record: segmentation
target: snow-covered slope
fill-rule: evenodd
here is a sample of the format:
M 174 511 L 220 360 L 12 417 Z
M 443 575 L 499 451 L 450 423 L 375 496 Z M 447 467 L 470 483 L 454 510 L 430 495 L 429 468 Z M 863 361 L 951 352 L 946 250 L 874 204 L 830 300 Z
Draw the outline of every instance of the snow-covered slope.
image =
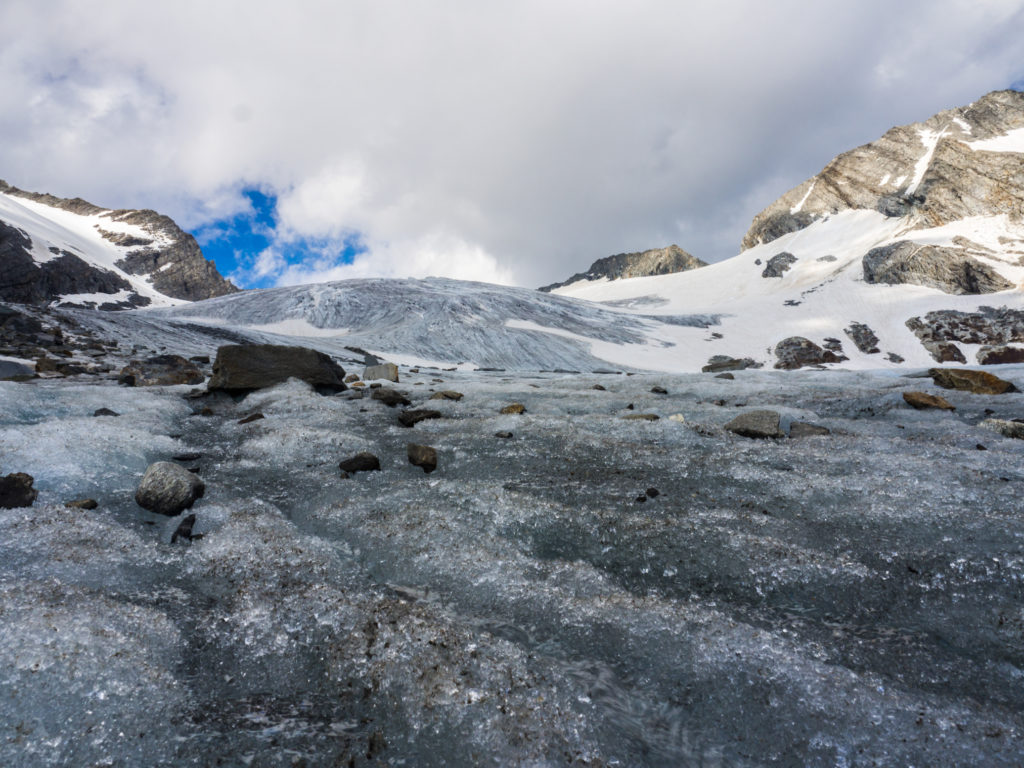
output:
M 179 229 L 169 218 L 144 210 L 108 210 L 79 199 L 70 200 L 25 192 L 0 181 L 0 299 L 25 303 L 56 301 L 62 304 L 118 309 L 143 306 L 167 306 L 190 300 L 206 298 L 238 290 L 219 275 L 213 264 L 203 258 L 193 237 Z

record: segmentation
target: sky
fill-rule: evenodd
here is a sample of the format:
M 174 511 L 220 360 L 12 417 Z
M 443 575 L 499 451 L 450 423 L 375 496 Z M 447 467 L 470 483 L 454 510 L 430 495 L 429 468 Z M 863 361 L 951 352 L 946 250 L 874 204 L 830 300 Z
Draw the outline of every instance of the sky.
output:
M 1002 87 L 1024 88 L 1024 0 L 866 0 L 669 2 L 408 0 L 259 2 L 4 0 L 0 5 L 0 177 L 17 186 L 117 208 L 155 208 L 195 234 L 206 254 L 241 287 L 263 287 L 359 277 L 446 277 L 533 286 L 564 279 L 605 255 L 677 244 L 708 262 L 734 256 L 753 215 L 846 150 L 873 140 L 894 125 L 914 122 Z

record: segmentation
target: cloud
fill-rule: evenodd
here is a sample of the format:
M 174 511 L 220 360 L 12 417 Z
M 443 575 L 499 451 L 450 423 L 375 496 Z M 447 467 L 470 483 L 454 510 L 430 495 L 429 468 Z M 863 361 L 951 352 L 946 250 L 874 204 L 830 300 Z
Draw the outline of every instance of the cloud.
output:
M 262 188 L 278 198 L 273 242 L 250 257 L 267 279 L 289 282 L 345 276 L 434 274 L 537 285 L 567 277 L 603 255 L 675 243 L 712 261 L 734 254 L 752 215 L 842 151 L 875 138 L 892 125 L 918 120 L 1024 78 L 1024 3 L 976 0 L 835 3 L 777 2 L 525 2 L 498 4 L 436 0 L 428 4 L 333 2 L 104 3 L 101 8 L 68 0 L 45 3 L 8 0 L 0 6 L 0 27 L 15 31 L 0 49 L 0 176 L 20 186 L 122 207 L 154 206 L 190 228 L 214 226 L 247 210 L 244 189 Z M 304 263 L 294 263 L 298 245 L 310 247 Z M 363 251 L 346 250 L 355 236 Z

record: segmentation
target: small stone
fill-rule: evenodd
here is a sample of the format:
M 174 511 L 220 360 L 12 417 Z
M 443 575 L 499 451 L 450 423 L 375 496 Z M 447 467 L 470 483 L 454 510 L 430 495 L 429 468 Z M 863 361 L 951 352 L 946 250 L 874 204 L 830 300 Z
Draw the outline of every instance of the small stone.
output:
M 976 444 L 975 448 L 980 451 L 984 451 L 989 450 L 983 444 L 980 443 Z
M 727 372 L 716 374 L 715 378 L 719 379 L 730 380 L 734 380 L 735 378 L 734 374 Z
M 202 458 L 203 454 L 196 452 L 189 452 L 187 453 L 179 454 L 172 457 L 173 461 L 186 462 L 191 462 Z
M 403 411 L 398 418 L 399 423 L 404 427 L 410 428 L 422 421 L 432 419 L 443 418 L 440 411 L 429 409 L 417 409 Z
M 407 446 L 408 461 L 415 466 L 421 467 L 425 473 L 429 473 L 435 470 L 437 466 L 437 454 L 435 449 L 429 446 L 410 443 Z
M 364 381 L 381 380 L 385 380 L 397 383 L 399 382 L 399 373 L 397 365 L 393 363 L 384 363 L 377 365 L 367 366 L 364 370 L 362 378 Z
M 599 384 L 595 384 L 590 388 L 597 391 L 607 391 L 605 387 Z
M 621 417 L 625 420 L 638 421 L 656 421 L 660 419 L 660 416 L 650 413 L 636 413 L 634 414 L 628 414 Z
M 526 410 L 525 406 L 520 403 L 513 403 L 504 407 L 500 411 L 500 413 L 506 415 L 514 415 L 523 414 Z
M 634 410 L 634 405 L 635 404 L 631 403 L 627 405 L 625 409 L 630 411 Z
M 442 400 L 460 401 L 464 395 L 456 391 L 448 390 L 442 390 L 433 394 L 429 399 L 434 400 Z
M 789 438 L 801 438 L 817 436 L 822 436 L 831 434 L 830 430 L 825 427 L 805 422 L 792 422 L 790 426 Z
M 359 376 L 354 373 L 347 375 L 343 380 L 344 383 L 352 383 L 360 380 Z
M 389 407 L 394 407 L 398 405 L 408 406 L 412 404 L 410 400 L 402 393 L 396 390 L 385 387 L 374 388 L 371 395 L 372 399 L 380 401 Z
M 926 409 L 955 410 L 955 407 L 951 404 L 943 397 L 922 392 L 914 391 L 903 393 L 903 399 L 911 406 L 916 409 Z
M 197 364 L 201 364 L 205 365 L 210 364 L 210 357 L 207 355 L 198 355 L 189 357 L 189 361 Z
M 503 439 L 510 439 L 514 436 L 512 432 L 504 431 L 499 431 L 493 434 L 495 437 Z
M 183 384 L 193 385 L 201 383 L 205 378 L 204 374 L 192 363 L 183 357 L 176 355 L 159 355 L 140 361 L 134 360 L 122 369 L 117 380 L 120 384 L 131 387 L 142 386 L 165 386 Z
M 660 491 L 654 487 L 646 489 L 645 493 L 648 498 L 655 498 L 660 495 Z
M 254 422 L 265 418 L 264 414 L 257 412 L 237 421 L 238 424 L 242 425 Z
M 370 452 L 361 452 L 351 457 L 343 460 L 339 464 L 339 468 L 344 473 L 353 473 L 363 471 L 381 471 L 381 466 L 378 457 Z
M 652 393 L 657 394 L 668 395 L 668 390 L 660 386 L 653 386 L 650 391 Z
M 96 417 L 108 416 L 109 417 L 117 417 L 121 414 L 106 407 L 102 407 L 94 411 L 93 416 Z
M 740 415 L 725 425 L 725 429 L 741 436 L 752 438 L 776 438 L 784 436 L 779 427 L 781 418 L 780 413 L 770 410 L 753 410 Z
M 6 509 L 24 507 L 31 507 L 39 492 L 33 488 L 34 478 L 27 473 L 17 472 L 0 477 L 0 508 Z
M 87 498 L 85 499 L 79 499 L 65 502 L 64 505 L 67 508 L 72 508 L 86 510 L 93 510 L 98 507 L 98 503 L 95 499 Z
M 190 507 L 195 501 L 203 496 L 206 485 L 194 474 L 177 464 L 163 461 L 149 465 L 135 494 L 135 501 L 143 508 L 158 514 L 173 516 Z
M 668 417 L 671 421 L 679 423 L 685 423 L 686 421 L 685 416 L 681 413 L 675 413 Z
M 358 389 L 364 388 L 367 386 L 365 382 L 360 381 L 356 381 L 351 384 L 351 388 Z
M 647 501 L 647 497 L 644 495 L 638 495 L 640 496 L 636 497 L 635 501 L 639 503 L 643 503 Z

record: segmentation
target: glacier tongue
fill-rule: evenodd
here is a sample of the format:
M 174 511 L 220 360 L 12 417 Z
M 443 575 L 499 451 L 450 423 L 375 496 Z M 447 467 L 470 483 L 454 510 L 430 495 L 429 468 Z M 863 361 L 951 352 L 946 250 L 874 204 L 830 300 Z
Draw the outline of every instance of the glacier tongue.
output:
M 322 397 L 297 380 L 235 400 L 185 401 L 186 387 L 141 390 L 50 381 L 0 384 L 0 442 L 5 470 L 35 473 L 41 499 L 30 509 L 0 510 L 0 763 L 7 765 L 203 765 L 215 754 L 227 765 L 415 764 L 652 765 L 1017 764 L 1023 726 L 1020 507 L 1024 442 L 999 437 L 976 426 L 990 407 L 999 419 L 1022 415 L 1024 397 L 945 392 L 957 412 L 914 411 L 900 395 L 923 384 L 886 373 L 737 371 L 731 382 L 699 375 L 578 375 L 403 371 L 400 389 L 443 415 L 405 430 L 392 410 L 369 398 Z M 190 452 L 207 486 L 190 543 L 168 543 L 178 520 L 159 519 L 135 507 L 130 495 L 147 462 Z M 721 426 L 753 407 L 778 410 L 785 430 L 797 420 L 825 425 L 832 435 L 767 442 L 738 437 Z M 365 449 L 381 457 L 382 470 L 341 479 L 336 462 Z M 428 476 L 405 459 L 408 441 L 433 445 L 439 468 Z M 101 502 L 92 513 L 60 506 L 88 492 Z M 462 400 L 426 400 L 438 388 L 461 391 Z M 999 371 L 1024 386 L 1024 366 Z M 623 420 L 635 412 L 659 415 L 657 422 Z M 499 414 L 511 401 L 525 404 L 521 415 Z M 88 417 L 101 404 L 122 416 Z M 246 425 L 237 420 L 257 410 L 266 417 Z

